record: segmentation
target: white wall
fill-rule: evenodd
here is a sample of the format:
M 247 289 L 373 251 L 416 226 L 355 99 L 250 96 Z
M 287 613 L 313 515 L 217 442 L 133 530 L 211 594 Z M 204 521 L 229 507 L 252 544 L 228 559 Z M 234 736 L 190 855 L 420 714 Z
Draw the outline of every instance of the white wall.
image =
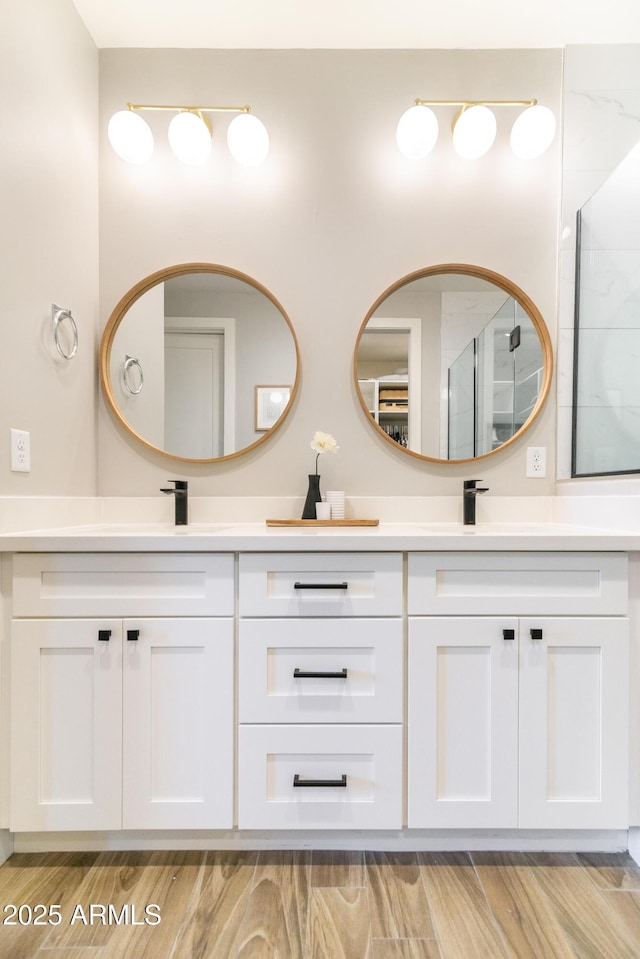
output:
M 98 313 L 98 213 L 97 164 L 98 54 L 70 0 L 21 0 L 4 10 L 0 35 L 0 207 L 2 214 L 0 249 L 0 495 L 90 495 L 96 493 L 96 340 Z M 80 345 L 78 356 L 67 363 L 52 347 L 51 302 L 71 309 L 79 329 Z M 29 474 L 10 472 L 9 439 L 10 426 L 30 431 L 32 470 Z
M 100 493 L 107 495 L 153 495 L 170 474 L 189 477 L 196 495 L 305 494 L 306 476 L 314 464 L 309 444 L 316 429 L 334 433 L 341 452 L 320 462 L 324 485 L 345 488 L 350 495 L 456 493 L 469 467 L 423 463 L 392 448 L 370 428 L 355 394 L 352 369 L 353 351 L 360 324 L 375 298 L 398 278 L 423 266 L 458 261 L 484 266 L 512 278 L 538 305 L 555 338 L 560 137 L 545 156 L 530 163 L 513 158 L 508 143 L 510 111 L 500 111 L 498 140 L 493 150 L 479 162 L 462 161 L 453 154 L 448 128 L 455 109 L 441 112 L 441 142 L 426 163 L 412 163 L 399 156 L 394 141 L 396 122 L 415 97 L 504 99 L 536 97 L 560 114 L 562 51 L 208 51 L 106 50 L 101 52 L 100 312 L 102 325 L 119 299 L 141 277 L 170 264 L 206 260 L 240 269 L 266 286 L 282 304 L 296 329 L 303 361 L 300 395 L 289 419 L 268 442 L 246 456 L 211 466 L 179 464 L 135 446 L 103 406 L 100 415 Z M 272 149 L 266 165 L 255 170 L 238 168 L 228 156 L 224 139 L 228 118 L 214 118 L 214 150 L 209 164 L 189 169 L 174 159 L 166 144 L 167 115 L 149 114 L 157 145 L 155 157 L 144 167 L 127 166 L 112 153 L 105 136 L 108 117 L 127 102 L 248 103 L 269 127 Z M 526 439 L 483 462 L 479 473 L 496 494 L 550 494 L 554 480 L 555 411 L 552 399 Z M 524 480 L 526 443 L 549 447 L 549 479 Z

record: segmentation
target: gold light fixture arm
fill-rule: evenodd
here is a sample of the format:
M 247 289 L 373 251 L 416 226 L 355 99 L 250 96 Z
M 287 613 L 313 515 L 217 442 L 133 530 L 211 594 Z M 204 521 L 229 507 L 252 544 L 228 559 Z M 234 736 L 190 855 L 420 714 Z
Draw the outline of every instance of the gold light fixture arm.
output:
M 524 100 L 439 100 L 415 98 L 414 105 L 419 106 L 443 105 L 460 106 L 466 108 L 479 105 L 488 106 L 535 106 L 538 102 L 536 98 Z
M 494 107 L 509 106 L 520 106 L 531 107 L 537 105 L 538 99 L 534 98 L 527 100 L 431 100 L 415 98 L 414 102 L 414 106 L 457 106 L 459 107 L 451 123 L 451 130 L 454 131 L 457 123 L 464 112 L 469 109 L 476 106 Z
M 133 111 L 147 110 L 164 111 L 181 111 L 197 113 L 206 112 L 222 112 L 251 113 L 251 108 L 249 105 L 239 106 L 219 106 L 163 105 L 138 104 L 127 102 L 126 106 L 128 110 Z

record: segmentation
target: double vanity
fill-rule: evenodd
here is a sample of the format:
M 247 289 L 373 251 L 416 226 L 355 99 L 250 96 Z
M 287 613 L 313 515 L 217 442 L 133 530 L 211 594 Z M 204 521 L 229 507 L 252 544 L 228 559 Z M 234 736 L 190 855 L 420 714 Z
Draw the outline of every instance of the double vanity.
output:
M 14 835 L 15 849 L 214 847 L 490 848 L 625 849 L 640 819 L 634 779 L 638 748 L 630 625 L 636 605 L 628 555 L 640 550 L 640 535 L 546 523 L 486 523 L 487 515 L 498 515 L 496 497 L 484 497 L 480 523 L 382 522 L 376 526 L 270 526 L 256 503 L 234 506 L 245 522 L 187 523 L 187 481 L 173 488 L 177 525 L 109 523 L 1 535 L 3 632 L 3 782 L 1 827 Z M 299 350 L 292 325 L 277 299 L 249 276 L 212 264 L 191 262 L 147 276 L 123 297 L 106 325 L 100 351 L 101 384 L 113 422 L 147 453 L 197 465 L 228 461 L 262 445 L 292 410 L 300 380 Z M 366 420 L 395 453 L 428 463 L 474 463 L 513 445 L 538 417 L 550 388 L 553 364 L 550 335 L 536 307 L 516 285 L 491 271 L 456 263 L 422 269 L 398 281 L 377 299 L 362 323 L 354 352 L 354 385 Z M 474 522 L 479 481 L 465 481 L 464 522 Z M 456 511 L 430 500 L 430 515 L 454 516 Z M 520 515 L 536 516 L 541 497 L 532 497 Z M 148 516 L 142 500 L 129 505 L 135 515 Z M 230 500 L 218 512 L 233 517 Z M 519 508 L 512 498 L 504 515 Z
M 382 524 L 372 528 L 268 528 L 263 524 L 92 526 L 2 536 L 10 680 L 10 797 L 3 825 L 15 833 L 16 848 L 58 848 L 184 844 L 207 846 L 360 845 L 396 848 L 495 846 L 501 847 L 626 848 L 629 813 L 629 690 L 628 551 L 640 548 L 640 536 L 555 525 Z

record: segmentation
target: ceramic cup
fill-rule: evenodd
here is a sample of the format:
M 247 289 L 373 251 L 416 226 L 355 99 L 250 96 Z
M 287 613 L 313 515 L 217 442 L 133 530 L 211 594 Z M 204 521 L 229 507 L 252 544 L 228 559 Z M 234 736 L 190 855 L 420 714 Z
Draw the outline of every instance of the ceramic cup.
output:
M 332 519 L 345 519 L 345 495 L 344 491 L 327 491 L 325 495 L 325 500 L 330 506 Z

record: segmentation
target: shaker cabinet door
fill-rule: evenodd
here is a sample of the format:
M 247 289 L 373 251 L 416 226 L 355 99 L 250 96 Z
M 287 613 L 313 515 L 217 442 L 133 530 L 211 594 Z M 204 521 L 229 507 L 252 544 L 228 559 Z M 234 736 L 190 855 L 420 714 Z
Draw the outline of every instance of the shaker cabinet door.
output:
M 79 830 L 113 830 L 121 827 L 122 647 L 121 622 L 117 620 L 14 620 L 12 624 L 11 732 L 11 802 L 10 827 L 12 831 Z
M 517 826 L 518 671 L 518 621 L 507 618 L 434 617 L 409 619 L 408 824 L 410 828 L 513 828 Z
M 540 618 L 521 621 L 520 734 L 520 827 L 527 828 L 597 829 L 628 827 L 628 625 L 626 620 L 610 618 Z
M 232 828 L 233 818 L 233 620 L 204 618 L 200 619 L 134 619 L 124 621 L 123 794 L 123 828 L 128 829 L 201 829 Z

